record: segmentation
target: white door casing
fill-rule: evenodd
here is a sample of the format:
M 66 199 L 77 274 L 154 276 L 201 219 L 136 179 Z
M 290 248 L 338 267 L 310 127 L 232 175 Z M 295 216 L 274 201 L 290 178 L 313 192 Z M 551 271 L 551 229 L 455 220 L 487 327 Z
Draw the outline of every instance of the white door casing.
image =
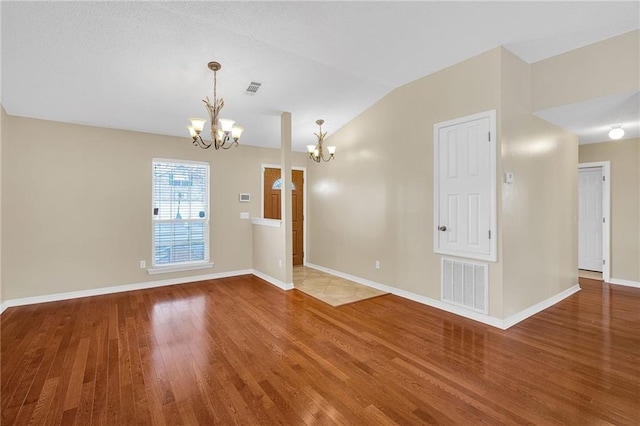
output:
M 303 225 L 304 228 L 303 233 L 303 264 L 306 265 L 307 245 L 307 237 L 308 233 L 307 226 L 307 179 L 307 171 L 306 167 L 296 166 L 292 166 L 290 170 L 299 170 L 303 172 L 303 216 L 304 220 Z M 260 185 L 261 191 L 260 218 L 264 217 L 265 194 L 264 193 L 264 174 L 266 168 L 282 169 L 279 164 L 262 163 L 261 166 L 261 181 Z
M 579 240 L 578 248 L 579 258 L 578 267 L 582 269 L 602 272 L 603 261 L 602 252 L 602 227 L 603 223 L 602 200 L 602 192 L 603 176 L 601 167 L 594 168 L 584 168 L 579 170 L 579 199 L 578 218 Z
M 496 261 L 496 127 L 495 110 L 435 124 L 434 131 L 434 252 L 462 257 Z

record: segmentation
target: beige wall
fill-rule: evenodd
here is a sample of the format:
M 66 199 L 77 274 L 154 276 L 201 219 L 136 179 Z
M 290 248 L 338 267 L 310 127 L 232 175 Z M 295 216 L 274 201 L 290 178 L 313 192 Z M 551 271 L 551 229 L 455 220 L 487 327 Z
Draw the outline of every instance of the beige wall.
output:
M 281 216 L 280 227 L 273 227 L 254 224 L 253 229 L 253 266 L 255 270 L 278 280 L 284 285 L 289 285 L 293 283 L 292 246 L 292 238 L 287 236 L 292 235 L 291 206 L 291 191 L 282 191 L 281 204 Z M 280 167 L 282 183 L 282 188 L 290 188 L 292 162 L 291 139 L 291 113 L 283 112 L 280 117 L 281 129 Z M 307 158 L 304 154 L 297 153 L 298 158 Z
M 498 177 L 506 170 L 515 173 L 516 183 L 509 186 L 498 185 L 498 262 L 490 262 L 490 315 L 496 318 L 506 318 L 559 293 L 577 284 L 577 231 L 575 222 L 577 203 L 577 137 L 531 115 L 531 67 L 504 49 L 498 48 L 396 89 L 330 137 L 328 143 L 338 146 L 338 159 L 328 164 L 310 164 L 309 215 L 309 262 L 434 299 L 440 300 L 440 256 L 433 253 L 433 127 L 435 123 L 493 109 L 497 109 L 498 133 Z M 381 270 L 375 270 L 375 260 L 381 260 Z
M 631 91 L 640 90 L 640 30 L 636 30 L 532 64 L 532 110 L 536 111 L 567 104 L 579 102 L 594 98 Z
M 286 252 L 285 248 L 285 244 L 287 240 L 284 225 L 280 227 L 274 227 L 259 225 L 253 225 L 253 269 L 276 279 L 285 284 L 289 284 L 293 281 L 287 279 L 286 264 L 284 261 Z
M 327 144 L 337 146 L 336 159 L 330 163 L 308 164 L 309 182 L 309 219 L 308 262 L 435 299 L 440 299 L 440 256 L 433 253 L 433 127 L 435 123 L 500 107 L 500 49 L 495 49 L 396 89 L 328 138 Z M 502 308 L 501 270 L 500 261 L 490 265 L 491 292 L 490 297 L 490 314 L 500 318 Z M 375 260 L 381 260 L 381 270 L 375 270 Z
M 7 116 L 3 123 L 3 189 L 2 278 L 6 300 L 174 278 L 247 269 L 252 269 L 252 224 L 239 218 L 241 211 L 249 211 L 251 216 L 261 216 L 260 195 L 261 163 L 279 163 L 280 151 L 243 146 L 226 151 L 204 150 L 194 147 L 188 139 Z M 145 270 L 139 268 L 139 261 L 144 259 L 151 265 L 151 158 L 163 158 L 208 161 L 211 167 L 211 259 L 216 265 L 211 269 L 149 276 Z M 241 192 L 252 193 L 252 203 L 240 203 L 237 196 Z M 295 165 L 305 165 L 304 154 L 294 156 Z
M 530 114 L 530 66 L 508 51 L 503 49 L 502 64 L 502 149 L 501 160 L 503 171 L 514 173 L 514 184 L 502 184 L 502 244 L 504 303 L 504 318 L 509 317 L 534 304 L 556 295 L 578 283 L 577 272 L 577 174 L 578 150 L 577 137 Z
M 4 181 L 3 176 L 4 172 L 3 163 L 2 153 L 5 141 L 7 140 L 5 137 L 5 132 L 6 128 L 5 123 L 7 115 L 4 107 L 0 103 L 0 305 L 5 300 L 4 293 L 4 289 L 2 283 L 2 204 L 3 206 L 2 200 L 4 191 L 2 190 Z
M 580 145 L 579 150 L 579 163 L 610 161 L 611 171 L 611 256 L 610 274 L 612 279 L 619 279 L 640 282 L 640 139 L 630 139 L 626 140 Z

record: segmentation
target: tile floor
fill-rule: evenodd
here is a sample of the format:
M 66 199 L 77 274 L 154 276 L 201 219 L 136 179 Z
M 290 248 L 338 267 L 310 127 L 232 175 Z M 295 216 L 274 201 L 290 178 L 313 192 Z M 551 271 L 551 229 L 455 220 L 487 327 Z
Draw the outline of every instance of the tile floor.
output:
M 310 268 L 303 266 L 295 266 L 293 270 L 293 279 L 295 288 L 334 307 L 363 300 L 370 298 L 388 294 L 388 293 L 366 286 Z

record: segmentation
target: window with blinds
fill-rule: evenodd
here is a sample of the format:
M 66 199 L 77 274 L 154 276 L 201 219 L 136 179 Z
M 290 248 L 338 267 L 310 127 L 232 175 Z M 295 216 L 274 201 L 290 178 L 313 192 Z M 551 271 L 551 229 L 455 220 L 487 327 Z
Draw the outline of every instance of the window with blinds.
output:
M 153 266 L 158 267 L 209 261 L 209 164 L 201 162 L 189 162 L 173 160 L 153 159 Z

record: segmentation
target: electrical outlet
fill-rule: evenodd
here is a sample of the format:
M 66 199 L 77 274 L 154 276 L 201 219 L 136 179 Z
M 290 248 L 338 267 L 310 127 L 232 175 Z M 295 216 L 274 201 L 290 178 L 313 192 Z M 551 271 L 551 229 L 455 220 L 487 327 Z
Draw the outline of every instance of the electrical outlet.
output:
M 375 267 L 378 271 L 380 268 L 380 261 L 375 261 Z
M 139 265 L 140 268 L 142 269 L 146 268 L 146 261 L 144 260 L 140 260 Z
M 279 264 L 279 267 L 282 268 L 282 259 L 279 259 L 279 263 L 278 261 Z

